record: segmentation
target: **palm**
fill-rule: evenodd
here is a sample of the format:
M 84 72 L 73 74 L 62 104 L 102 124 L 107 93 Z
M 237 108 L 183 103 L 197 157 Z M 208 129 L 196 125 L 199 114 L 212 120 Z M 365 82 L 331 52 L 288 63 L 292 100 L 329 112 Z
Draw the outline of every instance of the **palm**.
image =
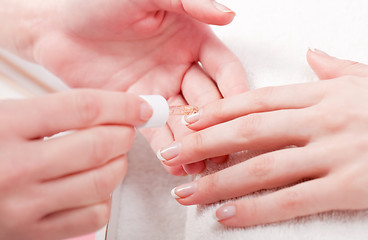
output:
M 110 19 L 104 23 L 96 19 L 85 23 L 85 26 L 69 24 L 74 19 L 66 19 L 65 23 L 56 34 L 51 34 L 43 38 L 43 48 L 39 50 L 39 61 L 59 76 L 72 87 L 95 87 L 108 89 L 161 94 L 167 98 L 176 95 L 180 92 L 180 85 L 185 73 L 192 63 L 198 61 L 201 43 L 208 38 L 215 38 L 208 26 L 185 15 L 165 12 L 156 12 L 155 16 L 149 15 L 142 9 L 134 8 L 129 15 L 135 18 L 130 18 L 111 15 L 116 19 Z M 106 27 L 112 22 L 119 22 L 123 28 L 117 29 Z M 88 31 L 80 31 L 80 29 L 91 29 Z M 78 14 L 78 18 L 83 17 Z
M 230 13 L 221 12 L 213 7 L 212 2 L 207 0 L 209 5 L 207 14 L 203 14 L 183 12 L 183 7 L 172 5 L 173 0 L 112 0 L 108 2 L 100 0 L 95 0 L 87 2 L 80 0 L 64 0 L 59 7 L 60 11 L 55 14 L 61 23 L 49 30 L 38 43 L 35 53 L 36 60 L 52 71 L 72 87 L 88 87 L 127 91 L 142 94 L 159 94 L 168 99 L 179 99 L 179 104 L 185 104 L 187 99 L 199 99 L 192 90 L 201 86 L 190 85 L 185 94 L 181 87 L 188 74 L 196 62 L 200 61 L 204 69 L 195 72 L 190 78 L 205 79 L 200 82 L 208 81 L 203 86 L 212 86 L 213 94 L 205 100 L 190 103 L 202 105 L 221 96 L 213 80 L 217 82 L 222 94 L 226 96 L 244 90 L 246 86 L 242 67 L 237 59 L 216 37 L 207 25 L 188 16 L 189 13 L 202 21 L 225 24 L 231 21 L 234 16 Z M 170 126 L 163 130 L 153 130 L 148 133 L 150 142 L 155 150 L 186 134 L 176 126 Z M 181 0 L 183 5 L 196 5 L 196 1 Z M 170 170 L 174 174 L 181 174 L 179 170 Z M 220 55 L 214 59 L 215 54 Z M 232 80 L 225 83 L 228 78 Z M 204 92 L 208 91 L 203 87 Z

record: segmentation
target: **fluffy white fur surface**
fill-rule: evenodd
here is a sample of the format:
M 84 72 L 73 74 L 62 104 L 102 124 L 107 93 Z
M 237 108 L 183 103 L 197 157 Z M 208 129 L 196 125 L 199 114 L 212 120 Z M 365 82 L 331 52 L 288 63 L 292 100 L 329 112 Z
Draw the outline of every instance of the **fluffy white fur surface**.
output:
M 214 27 L 214 31 L 238 56 L 244 64 L 252 89 L 267 86 L 316 81 L 316 77 L 307 64 L 305 57 L 308 47 L 318 48 L 334 56 L 368 63 L 368 1 L 364 0 L 228 0 L 223 2 L 235 11 L 237 15 L 233 23 L 224 27 Z M 183 239 L 187 240 L 245 239 L 249 240 L 258 239 L 368 239 L 368 211 L 348 211 L 332 212 L 269 225 L 243 229 L 232 229 L 221 226 L 212 219 L 212 214 L 218 205 L 183 207 L 176 203 L 170 196 L 171 188 L 190 179 L 167 175 L 143 138 L 139 137 L 133 150 L 130 154 L 130 168 L 127 178 L 117 193 L 120 197 L 113 204 L 119 210 L 115 220 L 116 230 L 111 239 Z M 232 157 L 232 163 L 252 157 L 255 153 L 243 153 Z M 209 165 L 208 173 L 216 171 L 221 166 Z

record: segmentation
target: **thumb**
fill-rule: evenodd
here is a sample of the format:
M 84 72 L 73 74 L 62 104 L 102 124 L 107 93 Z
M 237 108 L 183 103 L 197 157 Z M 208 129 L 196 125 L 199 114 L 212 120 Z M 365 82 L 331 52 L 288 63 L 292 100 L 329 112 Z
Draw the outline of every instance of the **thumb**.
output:
M 309 49 L 307 55 L 307 60 L 309 64 L 318 77 L 322 80 L 330 79 L 340 77 L 346 75 L 351 75 L 364 77 L 368 77 L 368 66 L 360 63 L 347 60 L 343 60 L 330 56 L 324 52 L 320 50 L 316 49 Z
M 194 18 L 202 22 L 209 24 L 220 25 L 224 25 L 228 24 L 232 21 L 235 16 L 235 13 L 227 7 L 219 3 L 214 0 L 156 0 L 156 5 L 165 10 L 174 12 L 185 13 Z

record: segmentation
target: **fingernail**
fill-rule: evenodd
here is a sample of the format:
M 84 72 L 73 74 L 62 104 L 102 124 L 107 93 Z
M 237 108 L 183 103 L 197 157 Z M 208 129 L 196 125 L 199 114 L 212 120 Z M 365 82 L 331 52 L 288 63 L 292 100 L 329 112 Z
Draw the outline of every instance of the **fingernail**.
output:
M 328 54 L 318 49 L 314 48 L 309 48 L 311 51 L 317 54 L 324 56 L 330 56 Z
M 194 182 L 190 183 L 184 184 L 172 189 L 171 192 L 172 197 L 176 199 L 189 197 L 190 195 L 194 194 L 194 193 L 196 189 L 196 184 L 197 183 Z
M 220 207 L 216 212 L 214 218 L 218 221 L 220 221 L 231 218 L 231 217 L 235 216 L 236 212 L 236 207 L 233 205 L 227 205 Z
M 234 13 L 232 10 L 222 4 L 219 3 L 215 1 L 213 1 L 213 5 L 219 10 L 225 13 Z
M 167 161 L 174 158 L 179 155 L 181 148 L 181 143 L 175 142 L 166 147 L 158 150 L 157 155 L 158 158 L 162 161 Z
M 140 106 L 140 116 L 141 120 L 146 121 L 150 119 L 153 113 L 152 107 L 145 101 L 143 100 Z
M 192 124 L 196 122 L 200 119 L 201 110 L 199 111 L 198 112 L 194 114 L 188 115 L 183 116 L 182 121 L 182 122 L 184 125 L 188 125 Z

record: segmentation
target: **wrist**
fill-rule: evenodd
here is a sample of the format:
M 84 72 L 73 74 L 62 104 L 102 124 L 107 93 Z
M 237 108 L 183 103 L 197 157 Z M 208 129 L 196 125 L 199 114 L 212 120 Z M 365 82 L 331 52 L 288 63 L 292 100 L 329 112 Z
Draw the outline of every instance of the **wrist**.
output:
M 40 1 L 34 0 L 30 1 L 24 0 L 0 0 L 0 4 L 2 7 L 0 10 L 0 19 L 3 24 L 0 28 L 0 47 L 1 47 L 21 57 L 31 61 L 35 61 L 34 54 L 34 49 L 37 42 L 45 31 L 52 20 L 50 19 L 52 8 L 51 4 L 46 1 Z

